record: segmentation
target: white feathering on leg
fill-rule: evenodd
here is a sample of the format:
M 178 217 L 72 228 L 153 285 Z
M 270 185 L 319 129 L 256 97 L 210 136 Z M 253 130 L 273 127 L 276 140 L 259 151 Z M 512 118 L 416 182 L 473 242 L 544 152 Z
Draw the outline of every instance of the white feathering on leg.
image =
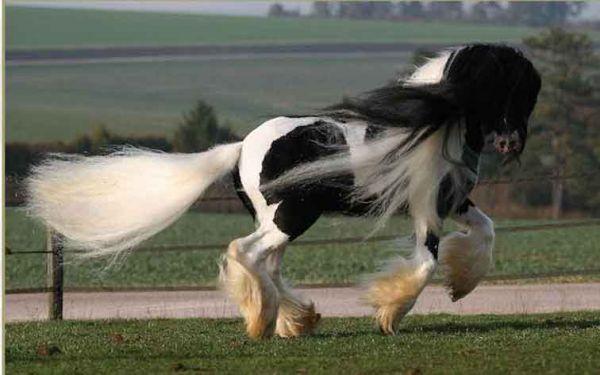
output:
M 277 289 L 265 270 L 249 264 L 244 261 L 244 249 L 239 248 L 239 239 L 231 242 L 220 268 L 220 283 L 224 290 L 238 305 L 246 323 L 246 329 L 249 337 L 256 339 L 269 337 L 274 333 L 279 303 L 279 297 Z
M 445 279 L 445 284 L 448 289 L 453 301 L 462 298 L 472 291 L 484 277 L 492 264 L 492 252 L 495 236 L 492 221 L 477 208 L 469 207 L 462 224 L 468 227 L 468 233 L 454 232 L 443 238 L 439 248 L 439 264 Z
M 412 255 L 408 258 L 398 257 L 392 260 L 384 271 L 374 276 L 369 282 L 369 288 L 365 300 L 376 309 L 375 316 L 378 325 L 383 333 L 393 335 L 399 322 L 412 308 L 416 300 L 431 277 L 435 268 L 435 262 L 430 252 L 422 246 L 417 246 Z

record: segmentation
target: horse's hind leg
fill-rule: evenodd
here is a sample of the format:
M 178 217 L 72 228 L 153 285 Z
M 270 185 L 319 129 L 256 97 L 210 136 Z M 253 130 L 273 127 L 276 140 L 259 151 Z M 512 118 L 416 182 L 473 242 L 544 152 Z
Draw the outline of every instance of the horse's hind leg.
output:
M 295 294 L 286 283 L 281 274 L 281 266 L 285 248 L 285 244 L 270 255 L 267 261 L 268 271 L 279 293 L 279 307 L 276 325 L 276 334 L 282 337 L 292 337 L 310 334 L 314 331 L 320 319 L 320 314 L 315 312 L 314 303 L 302 301 L 302 298 Z
M 221 267 L 220 280 L 226 292 L 238 305 L 246 323 L 247 334 L 252 338 L 268 337 L 272 335 L 275 327 L 279 303 L 279 293 L 267 270 L 266 260 L 269 255 L 287 242 L 287 236 L 275 229 L 267 230 L 259 228 L 256 232 L 246 237 L 234 240 L 230 244 Z
M 390 262 L 386 270 L 375 276 L 370 282 L 367 299 L 376 310 L 375 317 L 381 331 L 386 334 L 394 334 L 398 323 L 411 309 L 435 270 L 439 238 L 431 232 L 425 229 L 420 230 L 416 227 L 416 246 L 412 255 L 408 258 L 400 257 Z

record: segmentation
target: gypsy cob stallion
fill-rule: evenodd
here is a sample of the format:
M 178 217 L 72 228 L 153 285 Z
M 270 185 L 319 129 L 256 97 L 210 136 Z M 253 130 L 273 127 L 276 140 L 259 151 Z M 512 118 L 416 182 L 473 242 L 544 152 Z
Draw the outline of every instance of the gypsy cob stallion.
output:
M 367 284 L 366 300 L 374 307 L 376 320 L 382 332 L 393 335 L 401 318 L 409 312 L 437 266 L 441 267 L 451 298 L 456 301 L 471 292 L 489 269 L 494 241 L 493 222 L 467 197 L 477 182 L 480 155 L 484 152 L 499 152 L 509 161 L 517 158 L 525 146 L 528 122 L 541 86 L 541 78 L 529 60 L 517 49 L 504 45 L 472 44 L 444 51 L 416 69 L 410 77 L 324 109 L 313 114 L 278 117 L 259 125 L 241 142 L 217 146 L 203 153 L 170 154 L 127 147 L 107 156 L 53 155 L 35 167 L 28 179 L 28 211 L 65 237 L 65 245 L 85 251 L 84 257 L 120 256 L 176 221 L 211 183 L 232 172 L 238 195 L 255 219 L 256 231 L 232 241 L 223 257 L 219 278 L 225 290 L 238 305 L 245 320 L 248 335 L 255 338 L 272 336 L 289 337 L 312 333 L 320 317 L 311 302 L 303 300 L 287 286 L 280 272 L 286 245 L 306 231 L 323 213 L 333 212 L 371 217 L 376 230 L 392 215 L 400 211 L 408 212 L 414 223 L 414 247 L 411 254 L 393 260 Z M 464 229 L 442 237 L 442 222 L 449 217 Z

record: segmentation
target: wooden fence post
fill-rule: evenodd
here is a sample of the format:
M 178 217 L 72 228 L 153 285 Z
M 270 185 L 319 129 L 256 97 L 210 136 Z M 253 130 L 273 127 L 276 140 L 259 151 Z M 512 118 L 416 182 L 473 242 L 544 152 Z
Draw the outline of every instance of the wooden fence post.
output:
M 49 297 L 49 318 L 52 320 L 63 320 L 63 288 L 64 270 L 63 247 L 60 235 L 52 230 L 48 229 L 47 236 L 47 249 L 48 251 L 46 259 L 47 275 L 47 286 L 50 290 Z

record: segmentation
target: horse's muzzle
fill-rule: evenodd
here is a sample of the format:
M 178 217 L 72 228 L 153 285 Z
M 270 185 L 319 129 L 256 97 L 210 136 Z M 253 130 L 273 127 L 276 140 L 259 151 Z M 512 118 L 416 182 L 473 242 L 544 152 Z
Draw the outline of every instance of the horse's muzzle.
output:
M 494 136 L 493 145 L 496 151 L 502 154 L 508 154 L 514 152 L 519 152 L 522 147 L 522 142 L 519 135 L 517 131 L 515 131 L 509 134 L 507 133 L 500 133 L 502 134 L 495 133 Z

